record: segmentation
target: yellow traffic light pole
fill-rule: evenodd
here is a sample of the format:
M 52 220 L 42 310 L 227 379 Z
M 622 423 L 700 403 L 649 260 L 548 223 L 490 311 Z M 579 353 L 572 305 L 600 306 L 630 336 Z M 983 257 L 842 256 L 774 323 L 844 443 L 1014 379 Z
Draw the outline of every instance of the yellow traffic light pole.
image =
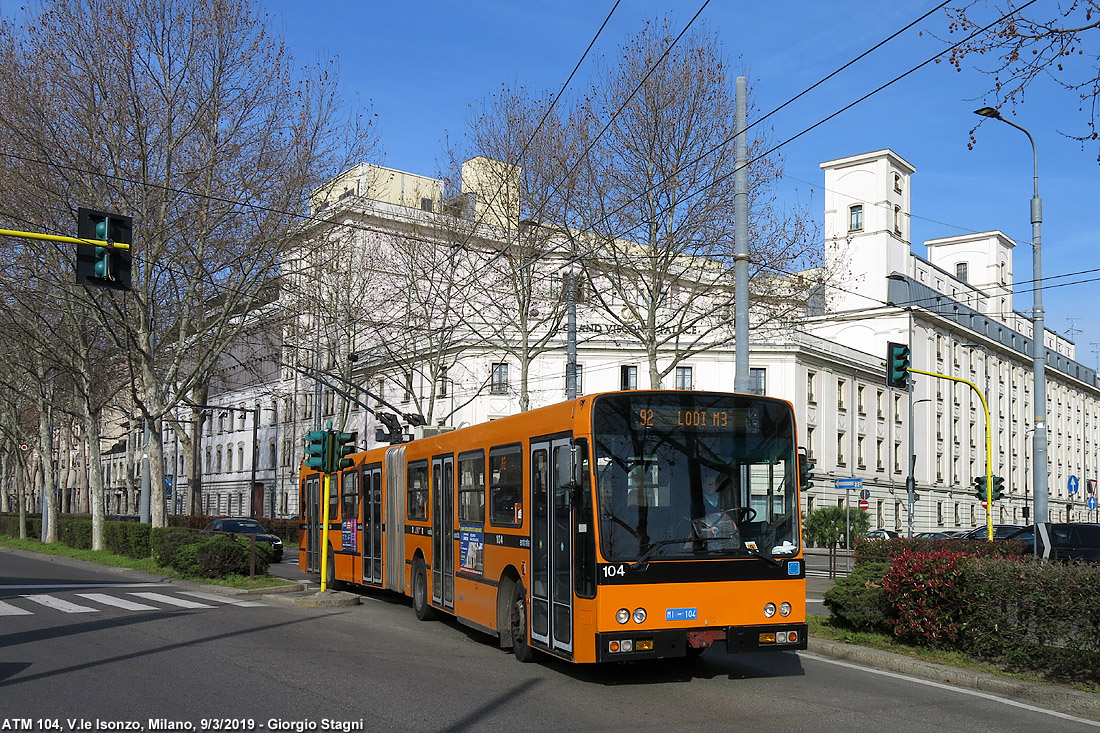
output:
M 329 502 L 331 487 L 331 472 L 324 472 L 323 487 L 322 530 L 320 534 L 320 550 L 321 554 L 320 571 L 320 588 L 322 594 L 327 591 L 328 551 Z
M 131 248 L 130 244 L 125 243 L 101 240 L 95 240 L 59 235 L 44 234 L 40 233 L 15 230 L 0 229 L 0 235 L 5 236 L 11 236 L 20 238 L 78 244 L 127 250 Z
M 989 408 L 985 397 L 975 384 L 967 380 L 952 376 L 930 372 L 910 367 L 907 371 L 924 375 L 966 384 L 976 393 L 982 403 L 985 417 L 986 451 L 986 514 L 987 540 L 993 541 L 992 502 L 992 446 Z

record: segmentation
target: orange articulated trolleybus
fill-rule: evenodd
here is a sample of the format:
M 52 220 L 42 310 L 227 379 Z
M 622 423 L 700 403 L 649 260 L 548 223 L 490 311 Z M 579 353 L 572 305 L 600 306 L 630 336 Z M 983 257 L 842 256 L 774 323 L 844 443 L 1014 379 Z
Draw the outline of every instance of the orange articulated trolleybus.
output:
M 327 527 L 323 527 L 324 475 L 306 468 L 301 475 L 301 568 L 318 573 L 325 552 L 328 582 L 394 591 L 410 596 L 417 617 L 426 620 L 441 612 L 493 635 L 525 662 L 539 652 L 580 663 L 686 656 L 723 641 L 730 653 L 806 649 L 805 572 L 800 536 L 796 427 L 790 402 L 752 395 L 684 391 L 629 391 L 593 395 L 431 437 L 350 455 L 352 466 L 331 475 Z

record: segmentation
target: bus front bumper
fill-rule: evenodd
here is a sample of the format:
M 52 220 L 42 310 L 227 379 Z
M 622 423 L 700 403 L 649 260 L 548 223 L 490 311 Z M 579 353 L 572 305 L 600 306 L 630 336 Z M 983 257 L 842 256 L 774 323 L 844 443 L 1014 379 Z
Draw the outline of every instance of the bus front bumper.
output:
M 702 650 L 720 641 L 725 643 L 728 653 L 807 650 L 807 623 L 790 623 L 755 626 L 656 630 L 638 630 L 598 633 L 596 637 L 597 661 L 603 662 L 661 658 L 685 657 L 692 650 Z

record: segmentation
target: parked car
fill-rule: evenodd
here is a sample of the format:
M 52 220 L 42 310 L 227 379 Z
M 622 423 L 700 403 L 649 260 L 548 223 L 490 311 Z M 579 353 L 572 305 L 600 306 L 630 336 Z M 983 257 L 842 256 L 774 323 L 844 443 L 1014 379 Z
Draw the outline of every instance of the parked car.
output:
M 1051 545 L 1050 558 L 1062 560 L 1081 559 L 1091 562 L 1100 562 L 1100 524 L 1090 523 L 1052 523 L 1047 525 Z M 1034 548 L 1034 526 L 1027 526 L 1005 538 L 1026 543 L 1029 547 Z
M 261 524 L 255 520 L 244 518 L 225 518 L 214 520 L 204 529 L 204 533 L 220 533 L 244 536 L 255 536 L 257 542 L 263 542 L 269 544 L 273 552 L 272 559 L 276 563 L 281 562 L 283 554 L 283 543 L 279 537 L 271 533 Z
M 1018 525 L 1009 525 L 993 524 L 993 539 L 1004 539 L 1010 535 L 1017 533 L 1024 526 Z M 970 539 L 985 540 L 988 536 L 987 526 L 983 524 L 961 534 L 955 536 L 954 539 Z
M 864 538 L 872 540 L 884 540 L 899 538 L 899 533 L 891 530 L 881 529 L 871 530 L 865 533 Z
M 928 531 L 926 532 L 921 532 L 914 535 L 914 539 L 947 539 L 951 537 L 951 535 L 945 532 L 933 531 Z

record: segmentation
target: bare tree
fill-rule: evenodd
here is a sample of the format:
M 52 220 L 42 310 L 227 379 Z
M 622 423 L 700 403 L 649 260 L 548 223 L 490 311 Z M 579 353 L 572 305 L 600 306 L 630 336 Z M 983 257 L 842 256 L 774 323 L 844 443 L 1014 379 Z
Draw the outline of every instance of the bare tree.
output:
M 566 212 L 575 189 L 569 166 L 574 154 L 570 146 L 574 141 L 551 95 L 532 95 L 524 87 L 506 88 L 482 102 L 476 114 L 468 121 L 464 151 L 449 150 L 450 190 L 459 190 L 466 204 L 462 211 L 477 239 L 465 233 L 466 241 L 479 245 L 467 248 L 474 265 L 467 296 L 474 307 L 466 308 L 466 323 L 476 342 L 500 356 L 513 358 L 519 366 L 518 394 L 519 410 L 526 411 L 531 404 L 529 384 L 531 366 L 539 356 L 561 346 L 567 304 L 558 265 L 569 257 L 569 231 Z M 460 227 L 454 234 L 461 237 L 465 232 Z
M 572 208 L 578 219 L 576 227 L 592 239 L 582 257 L 597 307 L 622 337 L 638 344 L 647 356 L 650 384 L 654 389 L 684 359 L 732 341 L 734 206 L 734 87 L 718 40 L 700 30 L 676 42 L 668 21 L 649 23 L 623 46 L 612 62 L 604 61 L 584 104 L 577 110 L 572 126 L 590 151 L 577 165 L 583 204 Z M 779 210 L 772 189 L 783 168 L 778 158 L 756 158 L 766 139 L 759 134 L 750 144 L 750 247 L 754 328 L 792 315 L 809 296 L 805 284 L 787 274 L 819 264 L 821 256 L 808 212 Z
M 1066 135 L 1083 142 L 1100 140 L 1097 115 L 1100 110 L 1100 52 L 1095 44 L 1100 34 L 1100 3 L 1096 0 L 1077 0 L 1068 4 L 1042 5 L 1013 14 L 951 50 L 949 60 L 960 72 L 965 64 L 975 62 L 978 70 L 993 78 L 989 92 L 997 107 L 1016 107 L 1024 102 L 1027 91 L 1037 82 L 1048 79 L 1077 98 L 1086 129 Z M 985 0 L 970 0 L 948 10 L 950 36 L 967 36 L 985 27 L 993 20 L 1019 4 L 1010 0 L 1006 6 Z M 971 131 L 971 146 L 975 142 Z
M 134 379 L 133 402 L 149 428 L 152 525 L 164 526 L 161 421 L 208 379 L 220 354 L 246 324 L 243 314 L 268 298 L 296 216 L 306 211 L 309 192 L 329 173 L 365 156 L 375 139 L 340 117 L 336 76 L 328 65 L 296 74 L 289 54 L 248 0 L 221 0 L 197 5 L 179 0 L 109 0 L 92 4 L 79 0 L 53 2 L 25 28 L 0 27 L 5 134 L 23 152 L 5 186 L 37 201 L 38 223 L 47 229 L 71 233 L 71 213 L 79 204 L 134 216 L 134 289 L 130 294 L 89 293 L 99 323 L 129 358 Z M 179 429 L 185 448 L 190 448 L 196 434 Z

